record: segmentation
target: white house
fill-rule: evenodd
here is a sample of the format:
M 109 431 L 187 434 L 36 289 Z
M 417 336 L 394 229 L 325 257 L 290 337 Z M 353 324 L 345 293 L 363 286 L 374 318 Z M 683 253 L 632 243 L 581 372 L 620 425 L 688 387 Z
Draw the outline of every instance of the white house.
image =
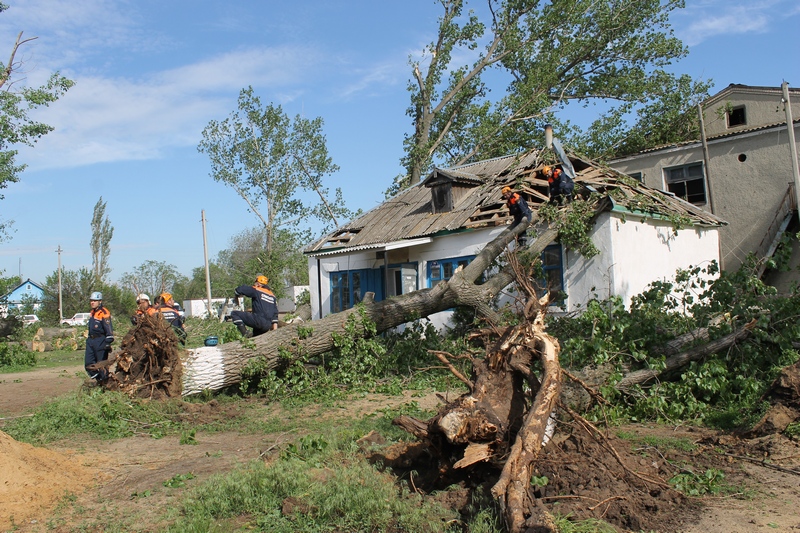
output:
M 490 240 L 497 236 L 511 221 L 501 193 L 502 186 L 511 185 L 523 194 L 533 210 L 548 202 L 547 183 L 538 171 L 554 157 L 549 150 L 532 150 L 525 153 L 482 161 L 449 169 L 437 169 L 420 184 L 406 190 L 307 247 L 312 311 L 314 320 L 353 306 L 370 290 L 377 300 L 432 286 L 451 277 L 457 267 L 468 264 Z M 601 253 L 589 260 L 557 244 L 549 245 L 542 255 L 547 287 L 567 293 L 561 308 L 566 311 L 579 308 L 595 297 L 621 296 L 627 301 L 654 280 L 672 278 L 677 269 L 719 260 L 718 230 L 725 222 L 674 196 L 654 191 L 613 170 L 573 156 L 569 157 L 576 172 L 576 193 L 583 196 L 597 194 L 605 198 L 605 208 L 596 221 L 591 238 Z M 445 312 L 430 318 L 438 325 L 446 324 L 451 313 Z M 680 220 L 686 225 L 676 231 L 674 222 Z
M 669 191 L 728 222 L 727 226 L 720 229 L 720 255 L 722 268 L 736 270 L 748 253 L 752 252 L 763 258 L 775 243 L 776 236 L 786 227 L 796 206 L 796 194 L 792 169 L 792 149 L 797 153 L 800 134 L 800 95 L 800 89 L 789 89 L 795 145 L 790 147 L 783 90 L 779 87 L 758 87 L 732 84 L 702 103 L 707 150 L 706 158 L 701 139 L 656 148 L 610 161 L 609 166 L 638 179 L 651 188 Z

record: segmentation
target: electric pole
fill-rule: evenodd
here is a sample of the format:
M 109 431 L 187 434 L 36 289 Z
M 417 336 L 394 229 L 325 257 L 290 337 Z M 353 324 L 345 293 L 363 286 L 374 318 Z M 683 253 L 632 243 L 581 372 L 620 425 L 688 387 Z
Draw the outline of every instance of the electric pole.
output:
M 58 254 L 58 301 L 59 321 L 59 325 L 63 320 L 62 299 L 62 295 L 61 260 L 61 256 L 62 250 L 59 243 L 58 249 L 56 251 Z
M 201 210 L 201 217 L 203 236 L 204 254 L 204 258 L 206 281 L 207 303 L 208 318 L 211 318 L 211 313 L 212 309 L 211 302 L 212 297 L 211 294 L 210 271 L 209 270 L 208 255 L 205 218 L 204 210 Z

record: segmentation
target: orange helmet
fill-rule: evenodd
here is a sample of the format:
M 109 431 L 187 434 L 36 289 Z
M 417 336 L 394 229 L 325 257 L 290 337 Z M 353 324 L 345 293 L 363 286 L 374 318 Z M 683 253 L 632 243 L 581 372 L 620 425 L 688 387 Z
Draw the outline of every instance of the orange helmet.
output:
M 506 194 L 512 191 L 511 187 L 507 186 L 504 186 L 501 190 L 501 194 L 505 195 Z
M 162 292 L 164 293 L 161 293 L 160 297 L 163 302 L 166 303 L 171 300 L 172 300 L 172 296 L 171 294 L 167 292 Z
M 551 171 L 552 170 L 550 166 L 545 166 L 542 168 L 542 172 L 545 174 L 549 174 Z
M 268 283 L 268 279 L 265 275 L 260 274 L 256 276 L 256 283 L 258 283 L 262 285 L 267 285 Z

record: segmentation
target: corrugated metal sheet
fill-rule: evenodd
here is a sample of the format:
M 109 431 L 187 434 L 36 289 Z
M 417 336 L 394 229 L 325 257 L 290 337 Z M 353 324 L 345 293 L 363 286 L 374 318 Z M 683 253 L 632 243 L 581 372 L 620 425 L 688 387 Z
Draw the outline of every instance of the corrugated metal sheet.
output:
M 448 213 L 432 213 L 431 190 L 422 183 L 407 189 L 356 219 L 308 246 L 303 253 L 315 255 L 329 251 L 368 249 L 403 240 L 431 236 L 442 233 L 505 224 L 510 218 L 500 191 L 503 185 L 515 185 L 526 196 L 533 211 L 548 200 L 547 182 L 535 171 L 544 165 L 535 149 L 523 154 L 502 157 L 459 166 L 445 172 L 470 178 L 474 184 Z M 713 215 L 677 198 L 652 190 L 614 170 L 570 155 L 571 160 L 578 173 L 576 180 L 576 193 L 582 191 L 588 198 L 590 189 L 601 195 L 613 195 L 617 205 L 626 206 L 626 202 L 640 211 L 643 204 L 653 211 L 666 216 L 679 215 L 690 218 L 697 225 L 719 225 L 725 223 Z

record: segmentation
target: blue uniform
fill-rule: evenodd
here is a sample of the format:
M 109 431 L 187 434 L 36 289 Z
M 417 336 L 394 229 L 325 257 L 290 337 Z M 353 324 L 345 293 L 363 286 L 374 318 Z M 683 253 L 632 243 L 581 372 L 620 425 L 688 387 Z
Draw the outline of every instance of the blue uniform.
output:
M 88 369 L 88 366 L 108 359 L 109 354 L 111 351 L 111 344 L 114 340 L 111 316 L 110 312 L 104 307 L 100 306 L 90 312 L 90 317 L 88 323 L 88 336 L 86 341 L 85 360 L 85 370 L 90 377 L 103 382 L 108 376 L 107 370 L 95 371 Z
M 181 344 L 185 344 L 185 342 L 187 335 L 184 329 L 183 322 L 184 324 L 184 319 L 175 308 L 165 303 L 158 307 L 158 311 L 162 316 L 164 320 L 168 322 L 176 334 Z
M 252 298 L 252 313 L 240 311 L 233 311 L 231 314 L 232 321 L 238 327 L 242 324 L 253 328 L 253 334 L 256 335 L 271 330 L 274 324 L 278 323 L 278 314 L 277 301 L 273 292 L 267 288 L 263 287 L 255 287 L 245 285 L 235 288 L 235 294 L 239 296 L 244 296 Z

